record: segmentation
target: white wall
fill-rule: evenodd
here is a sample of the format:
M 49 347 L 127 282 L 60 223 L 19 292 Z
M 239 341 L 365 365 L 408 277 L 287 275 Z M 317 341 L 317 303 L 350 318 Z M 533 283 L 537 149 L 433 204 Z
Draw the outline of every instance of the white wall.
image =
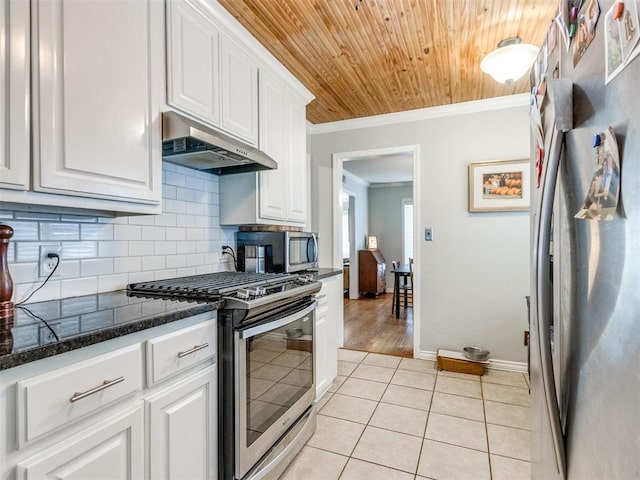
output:
M 349 292 L 349 297 L 356 300 L 359 296 L 358 279 L 359 265 L 357 251 L 366 248 L 366 238 L 369 232 L 369 226 L 368 222 L 369 214 L 368 188 L 367 185 L 356 181 L 349 175 L 345 174 L 345 180 L 343 184 L 344 191 L 354 198 L 355 209 L 354 214 L 355 230 L 354 228 L 355 244 L 352 249 L 355 253 L 350 259 Z M 324 239 L 321 235 L 319 242 L 320 251 L 319 256 L 319 262 L 321 267 L 331 267 L 333 259 L 332 255 L 332 249 L 327 250 L 322 248 L 325 244 L 331 244 L 333 236 L 326 235 Z M 343 233 L 347 235 L 348 231 Z
M 393 278 L 391 262 L 395 260 L 402 262 L 403 237 L 402 200 L 413 198 L 413 187 L 411 183 L 405 186 L 390 186 L 369 188 L 369 227 L 371 235 L 376 235 L 378 239 L 378 247 L 387 262 L 387 291 L 393 291 Z
M 219 204 L 218 177 L 212 174 L 163 163 L 163 214 L 117 218 L 70 214 L 62 210 L 58 213 L 38 213 L 37 207 L 32 207 L 32 211 L 12 211 L 0 203 L 0 221 L 12 226 L 15 232 L 9 248 L 9 269 L 14 282 L 14 302 L 20 301 L 45 279 L 38 277 L 38 265 L 39 245 L 60 243 L 62 247 L 62 260 L 58 271 L 61 275 L 52 277 L 44 288 L 34 295 L 29 302 L 89 294 L 125 288 L 128 283 L 146 280 L 207 273 L 229 269 L 230 265 L 219 260 L 222 244 L 235 247 L 234 228 L 221 228 L 219 224 Z
M 450 115 L 441 106 L 436 111 L 445 113 L 406 122 L 324 133 L 315 133 L 311 137 L 312 175 L 312 207 L 313 229 L 319 231 L 324 240 L 333 237 L 331 201 L 332 153 L 364 150 L 416 144 L 420 145 L 420 178 L 414 179 L 422 195 L 421 216 L 417 221 L 416 249 L 419 253 L 422 283 L 416 286 L 421 305 L 420 351 L 433 353 L 439 348 L 458 349 L 471 344 L 489 348 L 493 359 L 520 362 L 526 361 L 527 351 L 522 342 L 523 330 L 527 329 L 527 312 L 524 297 L 529 294 L 529 217 L 527 212 L 491 213 L 469 213 L 467 206 L 468 185 L 467 169 L 470 162 L 529 158 L 529 119 L 527 102 L 519 100 L 511 106 L 504 102 L 497 108 L 495 102 L 474 102 L 473 107 L 455 110 L 463 113 Z M 321 243 L 321 254 L 324 259 L 332 259 L 332 242 L 326 240 Z M 434 242 L 425 242 L 422 231 L 427 225 L 434 228 Z

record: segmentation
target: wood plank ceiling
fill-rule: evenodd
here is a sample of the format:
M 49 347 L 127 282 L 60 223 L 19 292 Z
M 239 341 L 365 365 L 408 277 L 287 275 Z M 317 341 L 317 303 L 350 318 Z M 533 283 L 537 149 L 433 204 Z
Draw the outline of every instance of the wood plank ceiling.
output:
M 307 108 L 307 119 L 314 124 L 501 96 L 529 91 L 526 77 L 510 85 L 501 85 L 480 70 L 480 60 L 504 38 L 518 36 L 526 43 L 541 45 L 558 5 L 558 0 L 219 0 L 221 4 L 317 97 Z

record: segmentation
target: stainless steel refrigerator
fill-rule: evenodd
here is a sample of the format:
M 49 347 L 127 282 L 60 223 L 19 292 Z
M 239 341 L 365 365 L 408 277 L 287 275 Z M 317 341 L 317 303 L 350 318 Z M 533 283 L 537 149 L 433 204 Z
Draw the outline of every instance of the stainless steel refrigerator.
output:
M 575 66 L 574 38 L 568 52 L 559 34 L 555 49 L 549 52 L 546 65 L 539 61 L 534 77 L 547 71 L 546 94 L 537 96 L 544 139 L 539 159 L 536 141 L 538 122 L 532 122 L 532 285 L 530 366 L 532 418 L 532 479 L 640 479 L 640 56 L 634 59 L 606 85 L 606 14 L 615 2 L 600 1 L 601 11 L 591 43 L 576 54 L 584 53 Z M 610 125 L 615 134 L 619 155 L 619 197 L 613 220 L 574 218 L 583 207 L 594 179 L 598 138 Z M 539 173 L 536 164 L 543 160 Z

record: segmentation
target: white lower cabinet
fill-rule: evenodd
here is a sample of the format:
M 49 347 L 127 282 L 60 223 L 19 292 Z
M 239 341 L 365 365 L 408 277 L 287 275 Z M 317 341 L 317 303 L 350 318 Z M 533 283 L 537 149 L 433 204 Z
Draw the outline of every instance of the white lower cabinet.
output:
M 114 415 L 109 420 L 101 422 L 18 464 L 16 479 L 21 480 L 33 480 L 50 479 L 65 480 L 116 479 L 129 480 L 144 478 L 144 446 L 143 423 L 144 419 L 142 402 L 137 402 L 132 408 Z
M 149 455 L 150 459 L 148 477 L 154 480 L 175 479 L 213 479 L 217 478 L 216 395 L 216 366 L 212 365 L 194 375 L 167 388 L 147 399 L 149 426 Z
M 315 354 L 316 376 L 316 399 L 320 399 L 327 391 L 336 377 L 337 371 L 338 325 L 342 323 L 343 310 L 342 297 L 342 275 L 321 279 L 322 287 L 318 295 L 318 307 L 316 313 L 316 349 Z
M 217 385 L 215 312 L 209 312 L 150 329 L 0 372 L 0 416 L 13 422 L 3 422 L 0 431 L 0 479 L 37 480 L 139 479 L 168 480 L 187 479 L 208 480 L 217 479 Z

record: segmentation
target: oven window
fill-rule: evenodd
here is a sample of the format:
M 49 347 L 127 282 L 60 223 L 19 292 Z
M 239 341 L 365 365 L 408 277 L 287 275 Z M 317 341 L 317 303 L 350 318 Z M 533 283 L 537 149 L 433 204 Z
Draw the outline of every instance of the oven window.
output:
M 246 346 L 247 374 L 246 378 L 247 392 L 247 446 L 251 445 L 272 425 L 285 415 L 288 409 L 313 386 L 313 361 L 312 357 L 313 335 L 313 315 L 307 315 L 283 327 L 247 339 Z

